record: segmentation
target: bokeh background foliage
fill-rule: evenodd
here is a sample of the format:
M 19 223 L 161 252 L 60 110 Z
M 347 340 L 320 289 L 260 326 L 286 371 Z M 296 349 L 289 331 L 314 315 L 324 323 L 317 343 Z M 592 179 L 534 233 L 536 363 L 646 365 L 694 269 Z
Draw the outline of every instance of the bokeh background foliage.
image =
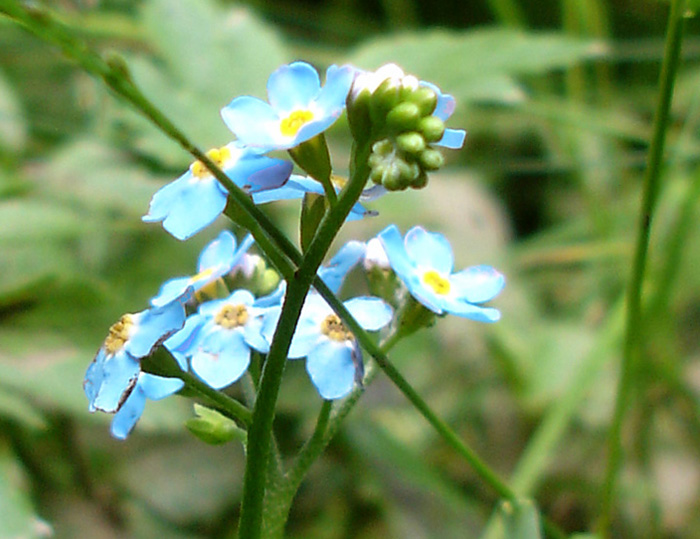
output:
M 445 233 L 454 244 L 458 265 L 488 263 L 503 269 L 509 284 L 497 303 L 504 320 L 489 328 L 450 318 L 400 344 L 391 356 L 418 390 L 515 488 L 568 532 L 591 530 L 596 516 L 621 343 L 624 285 L 628 275 L 643 164 L 650 134 L 666 6 L 656 1 L 557 0 L 549 2 L 365 0 L 359 3 L 322 0 L 235 3 L 211 0 L 64 0 L 50 3 L 61 20 L 98 50 L 123 54 L 141 90 L 201 147 L 225 144 L 231 136 L 219 118 L 219 108 L 241 93 L 263 97 L 267 75 L 281 63 L 303 58 L 319 67 L 347 61 L 370 70 L 390 60 L 456 96 L 459 106 L 451 124 L 468 129 L 467 144 L 423 191 L 390 195 L 373 204 L 381 216 L 347 226 L 344 238 L 368 239 L 391 221 L 405 228 L 417 222 Z M 228 537 L 235 533 L 243 464 L 240 446 L 205 447 L 182 427 L 193 411 L 184 398 L 152 403 L 127 443 L 109 438 L 107 416 L 89 414 L 81 388 L 83 374 L 110 325 L 121 313 L 141 310 L 165 278 L 192 273 L 199 249 L 217 233 L 210 228 L 184 244 L 140 220 L 155 189 L 180 174 L 191 160 L 180 148 L 50 47 L 0 17 L 0 537 L 102 537 Z M 700 420 L 700 272 L 698 125 L 700 117 L 697 22 L 689 20 L 660 209 L 655 223 L 648 293 L 647 370 L 641 373 L 625 439 L 627 450 L 614 526 L 616 537 L 692 537 L 700 535 Z M 477 537 L 487 529 L 490 538 L 532 530 L 537 509 L 529 503 L 492 512 L 496 499 L 437 437 L 386 379 L 379 378 L 301 487 L 287 528 L 289 537 Z M 285 373 L 276 427 L 282 451 L 293 453 L 310 433 L 319 399 L 297 361 Z M 266 209 L 294 235 L 295 206 L 282 204 Z M 328 135 L 339 167 L 347 144 L 341 128 Z

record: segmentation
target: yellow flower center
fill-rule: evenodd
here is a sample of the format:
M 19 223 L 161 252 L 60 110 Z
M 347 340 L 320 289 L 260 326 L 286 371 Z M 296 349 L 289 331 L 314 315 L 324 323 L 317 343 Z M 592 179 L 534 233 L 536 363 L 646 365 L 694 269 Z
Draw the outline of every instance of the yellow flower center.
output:
M 314 116 L 312 112 L 308 110 L 298 110 L 293 112 L 286 118 L 282 119 L 280 126 L 281 133 L 285 136 L 295 136 L 302 127 L 313 119 Z
M 129 337 L 130 331 L 133 325 L 132 314 L 125 314 L 114 324 L 109 329 L 108 335 L 104 342 L 104 347 L 108 355 L 113 355 L 122 350 Z
M 353 335 L 343 324 L 337 315 L 333 314 L 329 314 L 323 321 L 321 325 L 321 332 L 333 340 L 340 342 L 342 342 L 355 339 Z
M 245 305 L 241 304 L 231 305 L 233 304 L 225 304 L 216 315 L 214 320 L 216 324 L 227 329 L 232 329 L 244 325 L 248 321 L 249 315 L 248 311 Z
M 423 282 L 433 290 L 437 294 L 442 295 L 447 295 L 450 291 L 450 284 L 448 280 L 443 277 L 437 272 L 433 270 L 429 270 L 423 274 Z
M 206 152 L 207 157 L 216 164 L 219 168 L 223 168 L 231 157 L 231 152 L 229 148 L 224 146 L 224 147 L 212 149 Z M 210 171 L 204 164 L 204 163 L 198 160 L 193 163 L 190 167 L 192 174 L 198 179 L 203 179 L 211 175 Z

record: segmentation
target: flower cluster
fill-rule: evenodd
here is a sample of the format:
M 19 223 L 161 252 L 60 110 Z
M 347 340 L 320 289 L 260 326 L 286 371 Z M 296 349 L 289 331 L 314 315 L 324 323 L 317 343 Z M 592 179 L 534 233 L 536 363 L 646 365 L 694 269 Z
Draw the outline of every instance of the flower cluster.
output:
M 362 192 L 349 211 L 348 220 L 377 214 L 361 205 L 389 191 L 426 186 L 428 173 L 444 165 L 439 148 L 460 148 L 466 132 L 444 127 L 454 110 L 455 100 L 430 83 L 406 75 L 393 64 L 369 73 L 350 66 L 330 66 L 323 87 L 315 68 L 298 61 L 281 67 L 268 78 L 268 103 L 250 96 L 236 97 L 220 113 L 237 139 L 205 154 L 225 175 L 214 174 L 202 161 L 195 161 L 181 177 L 155 192 L 144 222 L 162 222 L 165 230 L 183 241 L 211 224 L 227 208 L 229 191 L 234 185 L 246 192 L 255 204 L 303 198 L 305 205 L 327 194 L 321 213 L 333 210 L 333 192 L 341 193 L 348 181 L 362 182 Z M 164 283 L 145 311 L 124 315 L 113 325 L 86 374 L 84 386 L 90 409 L 113 413 L 112 435 L 125 439 L 139 419 L 147 401 L 160 399 L 178 392 L 193 375 L 213 390 L 226 389 L 244 376 L 256 356 L 263 362 L 274 340 L 288 284 L 258 256 L 248 252 L 255 242 L 249 234 L 239 241 L 226 229 L 202 250 L 195 275 L 174 278 Z M 318 269 L 318 275 L 332 292 L 338 294 L 349 272 L 363 267 L 375 296 L 364 295 L 345 300 L 343 305 L 361 328 L 387 337 L 425 325 L 420 317 L 408 317 L 407 312 L 424 312 L 433 317 L 448 313 L 485 322 L 494 322 L 501 316 L 496 309 L 482 305 L 496 296 L 504 286 L 504 277 L 490 266 L 478 266 L 455 272 L 452 249 L 444 236 L 415 227 L 403 237 L 393 224 L 367 243 L 352 240 L 344 245 L 329 262 Z M 306 358 L 306 371 L 322 399 L 341 399 L 363 383 L 364 365 L 359 340 L 313 287 L 306 296 L 287 355 L 290 360 Z M 323 133 L 346 111 L 355 145 L 365 147 L 364 164 L 352 163 L 350 180 L 334 173 Z M 174 358 L 178 371 L 166 376 L 142 370 L 142 361 L 160 347 Z M 293 162 L 265 154 L 287 149 L 292 160 L 310 176 L 293 174 Z M 380 290 L 372 285 L 378 271 L 385 284 Z M 302 211 L 302 228 L 310 227 Z

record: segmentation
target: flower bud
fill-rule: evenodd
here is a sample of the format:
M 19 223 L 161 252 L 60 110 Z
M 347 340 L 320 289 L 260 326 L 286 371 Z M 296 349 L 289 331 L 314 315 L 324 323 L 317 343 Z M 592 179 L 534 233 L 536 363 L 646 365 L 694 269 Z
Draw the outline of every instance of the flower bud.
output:
M 420 109 L 419 106 L 414 103 L 408 102 L 403 102 L 394 107 L 387 115 L 387 124 L 397 132 L 401 132 L 411 130 L 416 128 L 421 117 Z
M 407 100 L 419 106 L 421 116 L 430 116 L 434 111 L 437 104 L 437 96 L 435 92 L 429 88 L 425 87 L 418 87 L 407 96 Z
M 444 164 L 444 158 L 439 150 L 429 148 L 421 153 L 419 160 L 422 169 L 426 171 L 434 171 L 440 169 Z
M 419 132 L 406 132 L 408 133 L 403 133 L 396 138 L 396 144 L 399 149 L 412 157 L 417 158 L 425 149 L 427 147 L 424 139 Z
M 428 177 L 426 173 L 422 169 L 417 178 L 411 182 L 410 187 L 414 189 L 421 189 L 427 186 L 428 181 Z
M 445 129 L 444 122 L 439 118 L 435 116 L 426 116 L 419 121 L 418 128 L 419 131 L 423 136 L 426 142 L 431 143 L 438 142 L 443 136 Z

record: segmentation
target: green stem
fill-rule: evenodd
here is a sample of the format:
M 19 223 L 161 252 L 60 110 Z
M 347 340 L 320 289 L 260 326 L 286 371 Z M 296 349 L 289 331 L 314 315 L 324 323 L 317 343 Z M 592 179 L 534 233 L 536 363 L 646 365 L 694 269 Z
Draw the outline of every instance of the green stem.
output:
M 616 485 L 622 454 L 621 432 L 627 410 L 634 381 L 635 365 L 642 338 L 642 317 L 641 296 L 646 264 L 652 219 L 659 191 L 663 156 L 674 84 L 679 63 L 684 23 L 683 11 L 685 7 L 685 0 L 673 0 L 668 22 L 665 50 L 661 73 L 660 91 L 655 118 L 654 131 L 649 153 L 647 171 L 644 183 L 643 199 L 638 226 L 638 234 L 632 275 L 628 291 L 627 322 L 621 369 L 614 415 L 609 434 L 608 448 L 609 454 L 603 487 L 599 531 L 602 537 L 609 537 Z
M 240 421 L 247 426 L 250 426 L 252 415 L 249 409 L 239 402 L 225 394 L 212 388 L 197 377 L 185 371 L 181 371 L 174 376 L 184 381 L 187 387 L 215 406 L 215 408 L 231 419 Z
M 267 463 L 269 455 L 274 412 L 289 347 L 304 301 L 318 269 L 338 231 L 364 188 L 369 172 L 367 161 L 370 148 L 366 145 L 358 148 L 353 157 L 354 168 L 350 180 L 341 193 L 336 206 L 324 216 L 303 260 L 293 279 L 289 280 L 283 307 L 264 369 L 253 414 L 253 420 L 248 435 L 248 445 L 239 530 L 239 536 L 254 539 L 262 536 Z

